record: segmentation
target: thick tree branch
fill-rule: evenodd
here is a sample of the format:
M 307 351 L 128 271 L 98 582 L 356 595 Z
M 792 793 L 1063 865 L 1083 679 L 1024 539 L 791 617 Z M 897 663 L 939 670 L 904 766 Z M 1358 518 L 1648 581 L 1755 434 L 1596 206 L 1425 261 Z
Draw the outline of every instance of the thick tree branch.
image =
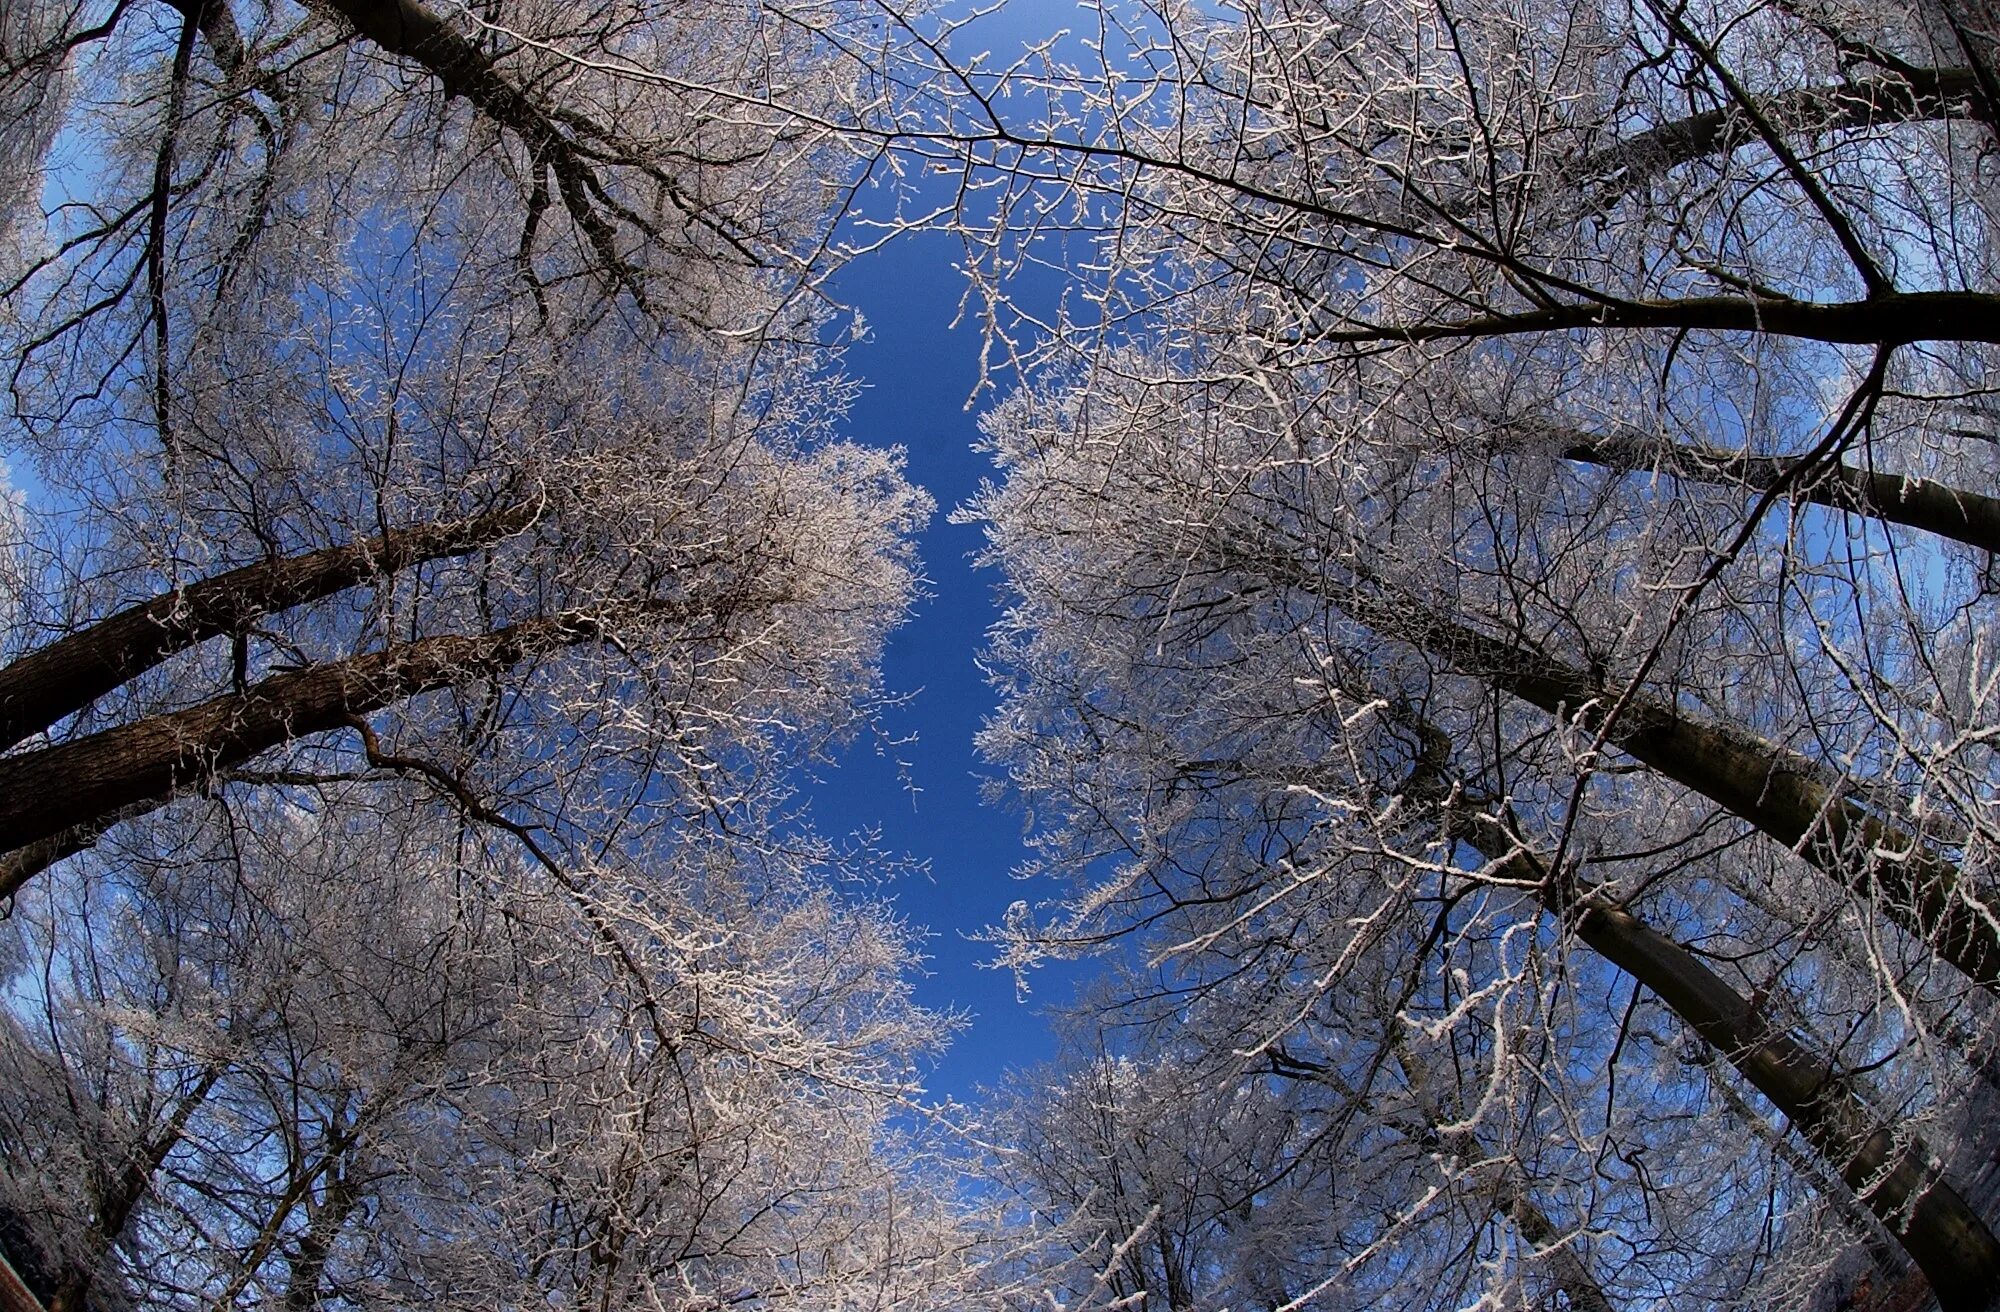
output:
M 1915 833 L 1872 814 L 1855 800 L 1851 783 L 1810 758 L 1738 727 L 1698 720 L 1633 690 L 1607 736 L 1620 750 L 1747 821 L 1831 876 L 1981 986 L 2000 994 L 2000 928 L 1966 897 L 1962 871 Z M 1307 588 L 1382 635 L 1432 653 L 1462 674 L 1469 675 L 1587 730 L 1597 731 L 1617 695 L 1598 680 L 1547 655 L 1495 638 L 1381 584 L 1343 586 L 1290 567 L 1286 581 Z
M 1980 86 L 1969 68 L 1911 69 L 1906 75 L 1794 89 L 1762 100 L 1763 116 L 1772 123 L 1803 132 L 1828 133 L 1861 130 L 1881 125 L 1970 117 L 1977 107 Z M 1581 159 L 1574 167 L 1574 183 L 1607 199 L 1633 192 L 1676 167 L 1699 159 L 1730 154 L 1760 140 L 1754 124 L 1738 108 L 1720 108 L 1659 124 Z
M 405 528 L 355 543 L 247 566 L 192 584 L 116 614 L 0 668 L 0 750 L 16 744 L 89 706 L 93 701 L 177 653 L 214 637 L 239 632 L 259 617 L 333 595 L 369 579 L 387 576 L 419 563 L 462 555 L 494 544 L 530 526 L 541 512 L 540 501 L 522 501 L 484 514 L 443 523 Z
M 1862 279 L 1871 297 L 1878 297 L 1892 290 L 1892 284 L 1854 225 L 1853 220 L 1835 200 L 1823 179 L 1798 156 L 1758 99 L 1751 95 L 1733 68 L 1721 58 L 1715 45 L 1695 31 L 1682 8 L 1665 6 L 1661 0 L 1643 0 L 1650 13 L 1705 65 L 1733 102 L 1732 108 L 1754 129 L 1756 137 L 1783 168 L 1793 186 L 1819 214 L 1822 223 L 1840 245 L 1853 269 Z
M 2000 294 L 1967 291 L 1889 292 L 1853 302 L 1809 302 L 1781 296 L 1701 296 L 1664 300 L 1622 300 L 1599 303 L 1573 303 L 1522 312 L 1480 315 L 1465 319 L 1427 319 L 1406 323 L 1332 328 L 1309 335 L 1312 343 L 1365 345 L 1475 339 L 1548 332 L 1649 329 L 1757 333 L 1852 345 L 1895 346 L 1924 341 L 2000 342 Z
M 1990 126 L 2000 125 L 2000 16 L 1991 0 L 1920 0 L 1918 8 L 1935 32 L 1949 35 L 1966 58 L 1980 92 L 1984 117 Z
M 96 1192 L 94 1221 L 86 1244 L 92 1263 L 71 1265 L 61 1278 L 48 1305 L 48 1312 L 86 1312 L 92 1305 L 88 1295 L 95 1275 L 94 1263 L 121 1238 L 133 1211 L 151 1188 L 154 1175 L 185 1134 L 191 1118 L 209 1096 L 226 1067 L 219 1063 L 208 1066 L 176 1103 L 164 1127 L 154 1138 L 137 1146 L 116 1175 L 102 1183 Z
M 604 194 L 589 157 L 599 152 L 582 150 L 557 115 L 542 107 L 494 66 L 494 62 L 479 46 L 417 0 L 327 0 L 327 6 L 347 19 L 361 35 L 389 53 L 416 62 L 438 79 L 448 94 L 464 96 L 487 117 L 522 140 L 535 167 L 545 164 L 555 177 L 560 196 L 607 274 L 644 306 L 643 288 L 629 260 L 619 252 L 616 231 L 598 210 L 595 198 Z M 655 169 L 647 172 L 657 182 L 671 187 L 671 180 Z
M 1657 932 L 1625 908 L 1591 890 L 1570 886 L 1490 817 L 1480 816 L 1454 822 L 1456 834 L 1491 859 L 1500 874 L 1538 890 L 1541 900 L 1589 947 L 1652 992 L 1779 1109 L 1897 1238 L 1927 1276 L 1944 1312 L 1984 1312 L 2000 1282 L 2000 1243 L 1970 1206 L 1939 1176 L 1930 1148 L 1918 1137 L 1896 1128 L 1870 1105 L 1862 1090 L 1827 1057 L 1798 1041 L 1681 946 Z
M 231 1307 L 256 1278 L 266 1262 L 293 1230 L 292 1217 L 301 1204 L 307 1205 L 308 1234 L 326 1218 L 344 1223 L 344 1215 L 329 1216 L 326 1210 L 340 1196 L 352 1194 L 353 1163 L 350 1154 L 366 1131 L 372 1129 L 378 1116 L 407 1091 L 393 1078 L 371 1094 L 350 1120 L 330 1126 L 316 1161 L 302 1170 L 294 1170 L 256 1237 L 235 1264 L 235 1273 L 209 1306 Z M 315 1188 L 322 1188 L 321 1201 L 316 1209 L 312 1201 Z
M 114 825 L 154 809 L 155 804 L 146 803 L 131 807 L 118 809 L 85 823 L 73 826 L 58 833 L 0 854 L 0 907 L 20 891 L 29 880 L 57 862 L 93 846 L 101 835 Z
M 157 435 L 171 463 L 179 453 L 172 426 L 170 324 L 166 295 L 168 216 L 173 190 L 174 160 L 197 30 L 193 16 L 183 18 L 177 41 L 160 139 L 156 147 L 146 250 L 146 275 L 148 310 L 153 356 L 153 416 Z
M 1702 445 L 1661 442 L 1630 434 L 1603 434 L 1574 429 L 1548 429 L 1536 435 L 1556 446 L 1563 458 L 1627 472 L 1665 472 L 1679 479 L 1759 490 L 1782 486 L 1791 501 L 1817 504 L 1911 527 L 1991 552 L 2000 552 L 2000 499 L 1918 477 L 1877 472 L 1847 464 L 1815 465 L 1804 484 L 1794 484 L 1802 460 L 1791 457 L 1754 456 Z
M 538 106 L 494 68 L 492 61 L 477 45 L 417 0 L 328 0 L 327 7 L 347 19 L 359 33 L 390 54 L 414 60 L 439 79 L 449 94 L 463 95 L 505 125 L 535 139 L 557 136 L 556 128 Z
M 1453 1155 L 1468 1173 L 1490 1175 L 1494 1210 L 1509 1218 L 1547 1264 L 1555 1285 L 1561 1289 L 1572 1312 L 1613 1312 L 1613 1305 L 1575 1247 L 1575 1235 L 1559 1229 L 1522 1186 L 1518 1162 L 1494 1159 L 1487 1151 L 1470 1123 L 1456 1122 L 1437 1105 L 1422 1062 L 1409 1054 L 1399 1037 L 1391 1040 L 1426 1132 L 1438 1146 Z
M 286 1312 L 317 1312 L 324 1302 L 320 1287 L 340 1233 L 363 1199 L 361 1188 L 348 1167 L 340 1168 L 329 1178 L 320 1199 L 307 1199 L 307 1224 L 295 1241 L 283 1302 Z
M 234 79 L 244 71 L 247 51 L 228 0 L 167 0 L 171 7 L 181 13 L 187 22 L 196 26 L 207 42 L 218 67 Z
M 267 679 L 239 694 L 222 696 L 180 712 L 165 714 L 37 751 L 0 759 L 0 852 L 24 847 L 119 813 L 130 814 L 158 807 L 183 788 L 202 785 L 217 773 L 281 743 L 348 725 L 354 718 L 426 692 L 500 674 L 536 656 L 607 636 L 608 616 L 573 612 L 525 621 L 480 635 L 441 635 Z M 691 609 L 675 602 L 633 603 L 620 616 L 687 614 Z

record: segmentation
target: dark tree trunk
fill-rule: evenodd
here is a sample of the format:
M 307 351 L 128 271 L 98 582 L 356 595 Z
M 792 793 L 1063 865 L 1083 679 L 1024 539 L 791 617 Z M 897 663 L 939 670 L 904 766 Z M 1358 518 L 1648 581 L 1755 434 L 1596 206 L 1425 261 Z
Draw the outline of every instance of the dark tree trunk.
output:
M 1980 985 L 2000 993 L 2000 931 L 1966 903 L 1960 869 L 1916 834 L 1874 816 L 1850 797 L 1848 782 L 1811 759 L 1734 726 L 1697 721 L 1642 693 L 1629 696 L 1608 735 L 1609 742 L 1667 778 L 1719 804 L 1830 875 Z M 1454 668 L 1589 730 L 1597 729 L 1620 694 L 1578 669 L 1478 631 L 1411 598 L 1360 586 L 1339 590 L 1302 578 L 1357 620 L 1386 636 L 1431 652 Z
M 1910 69 L 1905 76 L 1866 79 L 1792 90 L 1762 99 L 1757 108 L 1775 126 L 1813 135 L 1863 129 L 1879 125 L 1966 117 L 1982 108 L 1979 80 L 1970 68 Z M 1577 162 L 1572 172 L 1577 184 L 1605 202 L 1634 192 L 1679 165 L 1757 145 L 1761 139 L 1748 116 L 1732 107 L 1706 111 L 1656 125 Z
M 1319 344 L 1418 343 L 1604 329 L 1656 329 L 1780 336 L 1832 343 L 1887 347 L 1930 341 L 2000 343 L 2000 293 L 1943 290 L 1915 292 L 1886 291 L 1857 301 L 1817 302 L 1776 295 L 1721 295 L 1573 302 L 1513 313 L 1494 313 L 1460 320 L 1434 319 L 1328 330 L 1314 336 Z
M 0 852 L 23 848 L 116 815 L 130 815 L 157 807 L 175 794 L 280 743 L 341 727 L 361 716 L 422 693 L 504 672 L 535 655 L 602 636 L 605 627 L 597 616 L 562 615 L 526 621 L 485 634 L 439 636 L 266 679 L 245 691 L 41 750 L 0 759 Z
M 1955 53 L 1965 59 L 1979 89 L 1981 116 L 1990 127 L 2000 128 L 2000 7 L 1991 0 L 1921 0 L 1918 9 L 1948 59 Z
M 2000 499 L 1955 488 L 1931 480 L 1872 471 L 1846 464 L 1834 465 L 1803 486 L 1791 486 L 1799 461 L 1791 458 L 1751 456 L 1704 447 L 1657 443 L 1636 437 L 1563 431 L 1547 435 L 1559 445 L 1563 458 L 1628 472 L 1660 471 L 1681 479 L 1758 490 L 1787 486 L 1790 501 L 1812 503 L 1911 527 L 2000 554 Z
M 386 576 L 422 562 L 466 554 L 492 544 L 531 525 L 541 510 L 539 503 L 524 502 L 462 520 L 405 529 L 352 544 L 238 568 L 129 608 L 24 656 L 0 670 L 0 749 L 14 745 L 89 706 L 93 701 L 173 655 L 214 637 L 239 632 L 259 617 L 336 594 L 370 578 Z
M 1572 1312 L 1615 1312 L 1612 1303 L 1566 1235 L 1533 1200 L 1519 1178 L 1522 1167 L 1516 1160 L 1491 1158 L 1473 1127 L 1453 1123 L 1438 1106 L 1430 1090 L 1428 1077 L 1420 1061 L 1412 1057 L 1398 1042 L 1398 1060 L 1427 1133 L 1465 1167 L 1493 1171 L 1492 1202 L 1495 1211 L 1509 1218 L 1523 1237 L 1533 1244 Z
M 1566 890 L 1538 856 L 1509 841 L 1494 821 L 1475 819 L 1455 826 L 1508 875 L 1540 890 L 1541 899 L 1586 945 L 1647 988 L 1770 1100 L 1900 1242 L 1927 1277 L 1944 1312 L 1987 1312 L 2000 1290 L 2000 1244 L 1980 1218 L 1937 1173 L 1929 1147 L 1913 1135 L 1901 1134 L 1873 1108 L 1852 1079 L 1838 1071 L 1831 1059 L 1794 1038 L 1685 949 L 1643 923 L 1628 910 L 1588 890 Z
M 360 1191 L 344 1170 L 338 1170 L 327 1180 L 323 1197 L 318 1203 L 309 1205 L 306 1228 L 296 1241 L 284 1294 L 285 1312 L 313 1312 L 322 1305 L 321 1287 L 334 1246 L 360 1200 Z
M 601 271 L 626 288 L 643 306 L 645 297 L 629 261 L 619 249 L 617 232 L 599 209 L 609 200 L 594 168 L 598 162 L 636 163 L 609 135 L 590 129 L 587 144 L 575 138 L 578 116 L 553 114 L 514 83 L 482 48 L 418 0 L 327 0 L 327 7 L 345 17 L 362 36 L 389 53 L 413 61 L 439 80 L 448 93 L 465 97 L 487 117 L 522 140 L 538 172 L 543 165 L 554 175 L 561 199 L 603 267 Z M 656 169 L 646 169 L 651 181 L 671 190 L 671 179 Z

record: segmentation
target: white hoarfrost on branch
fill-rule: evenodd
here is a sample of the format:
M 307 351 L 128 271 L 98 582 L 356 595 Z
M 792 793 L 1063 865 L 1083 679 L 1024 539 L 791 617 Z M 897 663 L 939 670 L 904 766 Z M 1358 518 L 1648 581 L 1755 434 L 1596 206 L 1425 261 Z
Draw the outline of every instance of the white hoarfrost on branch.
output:
M 1074 890 L 1001 935 L 1013 962 L 1108 951 L 1125 961 L 1126 989 L 1090 1007 L 1115 1052 L 1172 1052 L 1212 1073 L 1188 1097 L 1306 1085 L 1303 1131 L 1262 1187 L 1324 1179 L 1321 1224 L 1280 1245 L 1284 1307 L 1915 1306 L 1986 1309 L 2000 1289 L 2000 1179 L 1992 1168 L 2000 953 L 1993 552 L 2000 543 L 1991 376 L 2000 286 L 1991 212 L 1996 73 L 1980 32 L 1949 40 L 1907 15 L 1835 3 L 1496 5 L 1439 0 L 1117 6 L 1085 58 L 1055 44 L 1016 71 L 1013 100 L 961 82 L 959 152 L 1004 200 L 968 248 L 990 319 L 1037 369 L 986 421 L 1004 479 L 973 506 L 1015 599 L 992 647 L 1003 703 L 983 743 L 1034 810 L 1044 869 Z M 1008 280 L 1029 224 L 1093 242 L 1089 279 L 1054 320 Z M 1227 1262 L 1210 1262 L 1179 1307 L 1226 1303 Z M 1044 120 L 997 117 L 1025 98 Z
M 918 1101 L 917 1077 L 954 1025 L 910 1001 L 914 940 L 804 824 L 789 788 L 877 714 L 881 648 L 922 587 L 911 539 L 932 511 L 893 451 L 844 443 L 828 236 L 884 111 L 878 20 L 846 0 L 597 4 L 120 2 L 7 5 L 0 31 L 0 337 L 10 489 L 0 636 L 0 893 L 7 907 L 0 1091 L 0 1246 L 50 1307 L 940 1308 L 965 1305 L 982 1251 Z

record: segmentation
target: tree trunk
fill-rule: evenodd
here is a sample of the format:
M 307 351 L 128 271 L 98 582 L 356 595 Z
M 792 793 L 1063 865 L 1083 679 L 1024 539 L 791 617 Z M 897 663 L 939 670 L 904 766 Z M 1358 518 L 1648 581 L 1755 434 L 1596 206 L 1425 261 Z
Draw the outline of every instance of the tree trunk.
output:
M 1614 1312 L 1612 1303 L 1569 1240 L 1575 1236 L 1562 1232 L 1521 1186 L 1517 1162 L 1491 1159 L 1472 1127 L 1452 1124 L 1431 1095 L 1428 1078 L 1420 1062 L 1409 1055 L 1399 1040 L 1395 1043 L 1397 1058 L 1414 1101 L 1430 1135 L 1459 1161 L 1462 1169 L 1493 1171 L 1492 1200 L 1495 1211 L 1511 1220 L 1520 1233 L 1534 1248 L 1573 1312 Z
M 1990 127 L 2000 128 L 2000 7 L 1991 0 L 1920 0 L 1918 10 L 1941 48 L 1951 57 L 1952 51 L 1964 57 L 1981 93 L 1981 115 Z
M 415 61 L 443 83 L 448 92 L 464 96 L 504 125 L 528 137 L 531 145 L 543 144 L 537 138 L 555 133 L 539 108 L 496 70 L 486 52 L 419 0 L 328 0 L 327 7 L 348 20 L 357 32 L 388 53 Z
M 1955 488 L 1922 478 L 1875 472 L 1843 463 L 1831 467 L 1806 485 L 1790 488 L 1790 501 L 1813 503 L 1918 529 L 1989 552 L 2000 553 L 2000 499 Z M 1552 430 L 1545 436 L 1559 445 L 1562 458 L 1629 472 L 1661 471 L 1680 479 L 1759 490 L 1787 484 L 1800 462 L 1792 458 L 1752 456 L 1708 447 L 1655 442 L 1634 436 L 1590 433 L 1576 430 Z
M 1778 93 L 1760 101 L 1757 109 L 1774 125 L 1813 134 L 1858 130 L 1878 125 L 1965 117 L 1981 105 L 1979 81 L 1970 68 L 1910 69 L 1905 76 L 1848 81 Z M 1578 185 L 1604 203 L 1629 195 L 1681 164 L 1730 153 L 1761 141 L 1749 117 L 1734 105 L 1672 120 L 1632 135 L 1577 162 L 1572 171 Z
M 617 232 L 599 211 L 599 202 L 608 199 L 592 162 L 636 163 L 611 137 L 594 133 L 587 150 L 580 148 L 563 126 L 580 121 L 576 114 L 552 115 L 505 75 L 483 49 L 418 0 L 327 0 L 327 7 L 345 17 L 359 33 L 385 51 L 415 62 L 436 77 L 449 94 L 462 95 L 494 122 L 519 137 L 526 146 L 538 176 L 543 164 L 554 174 L 561 199 L 603 267 L 602 271 L 628 290 L 643 307 L 646 299 L 629 260 L 619 249 Z M 657 169 L 646 169 L 651 181 L 672 191 L 671 179 Z
M 602 617 L 572 613 L 521 622 L 486 634 L 440 636 L 268 678 L 243 693 L 219 697 L 183 711 L 165 714 L 37 751 L 0 759 L 0 852 L 22 848 L 117 814 L 133 814 L 158 807 L 182 788 L 201 784 L 216 773 L 286 741 L 341 727 L 355 718 L 416 695 L 502 672 L 533 656 L 598 638 L 606 631 Z
M 1699 722 L 1648 696 L 1636 693 L 1628 698 L 1607 739 L 1625 753 L 1737 815 L 1836 879 L 1978 984 L 2000 994 L 2000 930 L 1965 902 L 1960 869 L 1914 834 L 1878 819 L 1850 798 L 1848 782 L 1811 759 L 1734 726 Z M 1356 619 L 1386 636 L 1435 654 L 1461 673 L 1476 677 L 1589 731 L 1597 728 L 1619 695 L 1583 672 L 1450 619 L 1409 597 L 1353 587 L 1337 590 L 1301 574 L 1301 580 Z
M 1325 345 L 1412 344 L 1559 332 L 1654 329 L 1778 336 L 1829 343 L 1886 347 L 1929 341 L 2000 343 L 2000 294 L 1953 290 L 1913 292 L 1885 292 L 1856 301 L 1818 302 L 1773 295 L 1708 295 L 1658 299 L 1611 299 L 1565 303 L 1513 313 L 1494 313 L 1458 320 L 1438 318 L 1328 330 L 1315 335 L 1314 342 Z
M 1681 946 L 1650 928 L 1627 910 L 1589 890 L 1565 890 L 1540 857 L 1504 838 L 1497 823 L 1482 818 L 1461 824 L 1467 840 L 1496 862 L 1502 874 L 1538 889 L 1541 900 L 1593 950 L 1652 992 L 1777 1107 L 1896 1237 L 1927 1277 L 1944 1312 L 1987 1312 L 2000 1292 L 2000 1243 L 1968 1204 L 1940 1177 L 1928 1147 L 1914 1135 L 1899 1135 L 1868 1103 L 1852 1079 L 1838 1072 L 1831 1060 L 1793 1038 Z
M 73 826 L 49 837 L 37 840 L 11 851 L 0 852 L 0 902 L 13 897 L 29 880 L 50 866 L 93 845 L 101 834 L 114 825 L 153 809 L 153 804 L 141 804 L 131 807 L 118 809 L 83 824 Z
M 97 699 L 173 655 L 214 637 L 239 632 L 259 617 L 336 594 L 370 578 L 387 576 L 418 563 L 465 554 L 493 544 L 531 525 L 542 510 L 540 502 L 522 502 L 466 519 L 404 529 L 352 544 L 246 566 L 176 590 L 116 614 L 24 656 L 0 670 L 0 750 L 11 746 L 86 708 Z
M 1496 1195 L 1496 1206 L 1511 1219 L 1524 1238 L 1536 1247 L 1538 1256 L 1549 1264 L 1557 1285 L 1563 1292 L 1570 1312 L 1613 1312 L 1613 1306 L 1568 1239 L 1527 1195 L 1516 1188 L 1512 1180 L 1503 1179 Z
M 360 1200 L 360 1190 L 344 1168 L 329 1176 L 322 1201 L 307 1206 L 308 1218 L 304 1232 L 297 1237 L 282 1303 L 287 1312 L 314 1312 L 321 1304 L 321 1286 L 334 1245 Z

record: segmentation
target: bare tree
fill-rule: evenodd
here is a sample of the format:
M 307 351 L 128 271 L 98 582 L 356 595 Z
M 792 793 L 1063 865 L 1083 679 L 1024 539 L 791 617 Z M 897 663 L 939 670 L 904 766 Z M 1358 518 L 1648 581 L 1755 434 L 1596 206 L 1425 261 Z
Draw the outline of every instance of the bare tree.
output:
M 872 104 L 861 18 L 836 5 L 756 13 L 737 8 L 513 11 L 505 27 L 416 5 L 260 11 L 256 22 L 214 3 L 48 12 L 10 58 L 6 84 L 25 97 L 68 86 L 60 204 L 7 281 L 16 452 L 32 462 L 22 547 L 28 585 L 10 617 L 0 687 L 11 814 L 0 826 L 7 889 L 176 793 L 250 781 L 252 757 L 315 738 L 317 757 L 261 771 L 270 782 L 369 770 L 418 773 L 575 839 L 598 814 L 629 827 L 648 808 L 721 814 L 738 800 L 726 774 L 761 771 L 781 738 L 808 752 L 867 713 L 875 652 L 915 586 L 904 536 L 927 510 L 888 457 L 830 439 L 847 391 L 818 343 L 817 258 L 848 165 L 842 136 Z
M 358 785 L 376 804 L 322 813 L 181 803 L 25 894 L 11 927 L 26 1007 L 14 1009 L 4 1051 L 5 1209 L 31 1222 L 55 1306 L 448 1306 L 762 1305 L 816 1307 L 864 1297 L 891 1306 L 947 1306 L 966 1296 L 974 1242 L 935 1173 L 887 1121 L 913 1088 L 914 1061 L 941 1041 L 951 1022 L 912 1006 L 904 981 L 910 943 L 879 907 L 841 902 L 800 871 L 736 870 L 714 843 L 691 843 L 678 869 L 599 873 L 587 896 L 560 886 L 408 789 Z M 87 904 L 97 928 L 83 937 L 71 930 Z
M 1983 57 L 1913 24 L 1836 5 L 1489 7 L 1419 3 L 1120 10 L 1081 67 L 1053 44 L 1017 71 L 1012 102 L 967 76 L 957 103 L 963 154 L 1008 169 L 1010 204 L 973 238 L 975 278 L 1034 375 L 989 422 L 1007 482 L 977 504 L 1018 601 L 996 641 L 1008 699 L 985 740 L 1041 818 L 1049 864 L 1084 881 L 1061 907 L 1013 926 L 1016 961 L 1140 936 L 1151 960 L 1258 1021 L 1188 1038 L 1334 1075 L 1372 1107 L 1398 1033 L 1428 1035 L 1424 1061 L 1476 1072 L 1471 1129 L 1488 1142 L 1548 1136 L 1536 1182 L 1620 1178 L 1571 1211 L 1601 1274 L 1605 1296 L 1755 1302 L 1832 1298 L 1893 1234 L 1947 1307 L 1987 1307 L 1997 1282 L 1979 1088 L 1994 985 L 1991 613 L 1989 315 L 1995 303 Z M 1101 232 L 1087 297 L 1037 339 L 1029 306 L 1007 315 L 1018 214 Z M 1687 1109 L 1700 1104 L 1727 1143 L 1769 1142 L 1656 1027 L 1669 1024 L 1737 1069 L 1807 1147 L 1804 1172 L 1762 1149 L 1703 1175 Z M 1418 1200 L 1379 1258 L 1480 1270 L 1479 1220 L 1437 1246 Z M 999 116 L 1033 82 L 1042 122 Z M 1367 1279 L 1363 1264 L 1329 1275 L 1328 1298 Z M 1767 1199 L 1756 1230 L 1728 1199 Z
M 1290 1119 L 1280 1099 L 1261 1087 L 1206 1089 L 1207 1072 L 1178 1066 L 1170 1053 L 1139 1061 L 1101 1049 L 1062 1064 L 1015 1073 L 987 1110 L 999 1147 L 994 1175 L 1069 1239 L 1083 1278 L 1066 1296 L 1068 1305 L 1139 1305 L 1180 1310 L 1220 1305 L 1273 1306 L 1284 1301 L 1282 1276 L 1296 1270 L 1298 1194 L 1311 1191 L 1310 1169 L 1288 1161 Z
M 0 614 L 0 889 L 12 909 L 0 1108 L 0 1219 L 43 1273 L 53 1306 L 954 1306 L 970 1295 L 980 1241 L 962 1220 L 915 1105 L 917 1068 L 952 1026 L 909 1001 L 910 939 L 882 906 L 831 887 L 838 859 L 793 810 L 792 771 L 870 723 L 882 644 L 920 587 L 909 540 L 931 509 L 893 452 L 836 438 L 847 396 L 818 282 L 833 266 L 825 247 L 880 96 L 871 17 L 858 5 L 265 5 L 126 2 L 10 9 L 0 29 L 0 105 L 25 113 L 5 129 L 0 331 L 8 363 L 5 614 Z

